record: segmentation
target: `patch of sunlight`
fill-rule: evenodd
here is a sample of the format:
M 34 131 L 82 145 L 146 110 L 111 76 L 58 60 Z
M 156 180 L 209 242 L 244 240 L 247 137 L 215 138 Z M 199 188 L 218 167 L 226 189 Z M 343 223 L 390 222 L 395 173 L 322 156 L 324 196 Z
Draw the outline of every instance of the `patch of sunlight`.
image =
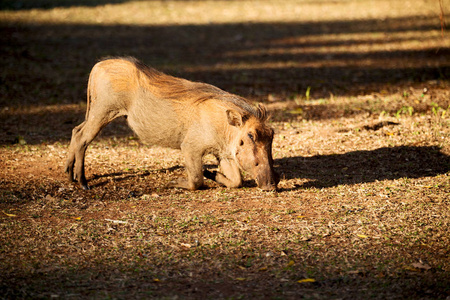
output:
M 450 47 L 450 38 L 442 38 L 439 28 L 434 30 L 422 30 L 419 35 L 417 30 L 397 32 L 380 32 L 336 34 L 317 34 L 296 36 L 279 39 L 271 40 L 267 42 L 264 48 L 251 49 L 231 52 L 231 51 L 224 53 L 228 57 L 237 57 L 251 55 L 301 54 L 304 53 L 347 53 L 350 51 L 361 53 L 367 53 L 377 51 L 390 51 L 407 50 L 414 51 Z
M 366 56 L 360 56 L 360 53 L 349 53 L 343 57 L 335 56 L 331 55 L 302 60 L 302 59 L 261 61 L 252 57 L 244 61 L 234 63 L 230 62 L 219 63 L 212 65 L 199 65 L 185 66 L 184 70 L 188 72 L 225 71 L 260 70 L 298 68 L 324 68 L 341 67 L 361 69 L 363 68 L 368 69 L 372 68 L 389 70 L 387 69 L 409 68 L 432 67 L 439 67 L 448 66 L 448 64 L 443 64 L 439 57 L 435 59 L 421 60 L 412 60 L 407 56 L 394 58 L 388 57 L 378 57 L 375 52 Z
M 292 23 L 359 20 L 366 19 L 376 19 L 381 21 L 391 18 L 401 18 L 421 16 L 436 16 L 439 11 L 438 0 L 431 3 L 425 0 L 401 1 L 380 0 L 376 1 L 345 0 L 329 2 L 328 1 L 287 0 L 245 1 L 126 1 L 122 3 L 88 6 L 57 7 L 50 9 L 34 9 L 14 11 L 0 10 L 0 22 L 31 24 L 60 24 L 113 25 L 136 25 L 140 26 L 159 25 L 223 24 L 230 23 L 266 22 Z

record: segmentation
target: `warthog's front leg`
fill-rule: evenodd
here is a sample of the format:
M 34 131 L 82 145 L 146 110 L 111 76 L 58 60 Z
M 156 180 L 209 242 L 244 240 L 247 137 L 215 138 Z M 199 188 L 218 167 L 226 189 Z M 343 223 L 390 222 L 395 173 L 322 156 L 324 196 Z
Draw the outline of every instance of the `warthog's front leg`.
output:
M 223 159 L 220 162 L 220 172 L 213 172 L 206 170 L 204 172 L 204 176 L 209 179 L 213 180 L 219 183 L 224 185 L 229 188 L 236 188 L 242 186 L 242 179 L 239 167 L 237 163 L 233 160 Z
M 188 147 L 183 147 L 183 144 L 181 148 L 183 154 L 185 158 L 185 166 L 187 178 L 180 178 L 175 182 L 169 184 L 168 187 L 175 187 L 193 190 L 199 189 L 203 185 L 204 181 L 203 179 L 202 162 L 203 151 L 193 151 Z

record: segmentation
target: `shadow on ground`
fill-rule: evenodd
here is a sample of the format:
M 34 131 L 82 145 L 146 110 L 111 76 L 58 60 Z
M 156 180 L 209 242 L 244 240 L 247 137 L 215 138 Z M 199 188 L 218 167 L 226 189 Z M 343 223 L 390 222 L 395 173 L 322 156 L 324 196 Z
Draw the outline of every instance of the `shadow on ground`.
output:
M 66 0 L 3 0 L 0 4 L 0 10 L 15 10 L 40 9 L 49 9 L 58 8 L 75 7 L 82 6 L 93 7 L 102 5 L 113 4 L 118 4 L 130 1 L 128 0 Z
M 307 87 L 311 87 L 312 96 L 350 95 L 382 89 L 387 84 L 408 84 L 433 80 L 448 80 L 450 73 L 449 65 L 446 59 L 450 49 L 443 47 L 428 50 L 360 51 L 358 46 L 399 42 L 397 36 L 390 38 L 385 35 L 415 31 L 419 37 L 424 32 L 439 29 L 439 20 L 431 17 L 416 16 L 409 18 L 399 18 L 383 20 L 371 19 L 365 20 L 286 23 L 249 23 L 165 26 L 118 26 L 70 25 L 21 25 L 2 23 L 0 29 L 2 46 L 0 52 L 4 58 L 0 65 L 4 69 L 2 83 L 5 94 L 0 100 L 1 106 L 14 106 L 20 104 L 44 105 L 49 104 L 76 103 L 85 99 L 86 80 L 90 70 L 97 60 L 106 56 L 131 55 L 154 67 L 192 79 L 209 82 L 230 91 L 235 91 L 246 96 L 263 93 L 293 94 L 305 91 Z M 346 35 L 374 33 L 375 39 L 364 41 Z M 401 42 L 416 41 L 418 36 L 409 34 Z M 349 46 L 349 52 L 336 51 L 335 46 Z M 318 46 L 322 51 L 307 51 Z M 343 36 L 337 42 L 335 36 Z M 218 67 L 227 64 L 232 67 Z
M 68 112 L 62 119 L 56 110 L 42 120 L 42 114 L 37 108 L 31 113 L 20 116 L 12 116 L 9 110 L 52 105 L 59 106 L 84 103 L 88 75 L 93 65 L 102 57 L 127 55 L 134 56 L 148 64 L 164 71 L 193 80 L 211 83 L 224 89 L 258 101 L 265 101 L 268 95 L 275 94 L 281 101 L 296 95 L 303 95 L 309 87 L 311 98 L 357 95 L 393 89 L 400 90 L 430 82 L 437 84 L 445 82 L 450 78 L 449 49 L 444 47 L 426 50 L 360 51 L 358 47 L 375 44 L 398 43 L 417 41 L 417 36 L 422 36 L 431 30 L 439 30 L 439 18 L 416 16 L 411 18 L 375 19 L 360 20 L 286 23 L 242 23 L 195 25 L 147 26 L 108 26 L 73 24 L 42 25 L 12 24 L 1 22 L 0 27 L 1 82 L 0 89 L 0 126 L 10 135 L 6 138 L 0 138 L 1 144 L 8 144 L 20 134 L 33 143 L 44 140 L 51 141 L 70 138 L 70 130 L 77 124 L 84 113 L 79 111 L 75 118 Z M 358 34 L 370 34 L 370 39 L 358 38 Z M 348 47 L 349 51 L 337 51 L 335 47 Z M 41 126 L 46 133 L 32 133 Z M 64 130 L 64 134 L 52 134 L 52 131 Z M 399 39 L 398 33 L 409 33 Z M 43 136 L 33 139 L 33 134 Z
M 18 276 L 5 278 L 0 284 L 3 299 L 22 298 L 83 298 L 87 299 L 110 298 L 125 299 L 170 298 L 197 299 L 228 299 L 232 298 L 285 299 L 309 299 L 312 295 L 319 299 L 340 299 L 344 293 L 346 298 L 361 299 L 365 298 L 382 299 L 390 298 L 427 299 L 444 299 L 446 294 L 445 280 L 445 275 L 440 272 L 433 275 L 418 274 L 410 275 L 407 280 L 394 276 L 376 276 L 362 273 L 346 274 L 339 272 L 332 274 L 318 273 L 316 282 L 299 284 L 297 280 L 305 276 L 304 269 L 299 267 L 297 271 L 278 270 L 259 272 L 230 269 L 220 269 L 208 267 L 207 262 L 195 260 L 190 261 L 191 267 L 186 267 L 184 262 L 163 268 L 158 265 L 152 265 L 153 258 L 140 258 L 139 263 L 128 266 L 120 266 L 100 265 L 93 268 L 79 267 L 74 269 L 58 268 L 49 271 L 44 268 Z M 250 276 L 250 278 L 240 278 L 235 276 Z M 213 258 L 220 260 L 220 255 Z M 206 276 L 201 273 L 210 274 Z
M 354 151 L 342 154 L 324 155 L 318 155 L 310 157 L 288 157 L 275 160 L 276 170 L 286 179 L 308 179 L 311 180 L 301 185 L 297 185 L 294 189 L 309 188 L 325 188 L 340 185 L 348 185 L 386 180 L 392 180 L 402 178 L 411 178 L 430 177 L 446 173 L 450 171 L 450 157 L 440 151 L 439 147 L 433 147 L 400 146 L 389 148 L 385 147 L 374 150 Z
M 308 188 L 326 188 L 341 185 L 351 185 L 404 178 L 413 178 L 432 177 L 450 172 L 450 156 L 442 153 L 438 147 L 432 146 L 399 146 L 390 148 L 386 147 L 373 150 L 355 151 L 342 154 L 324 155 L 318 155 L 310 157 L 288 157 L 275 160 L 276 171 L 285 179 L 309 179 L 301 185 L 297 184 L 292 188 L 281 189 L 280 192 Z M 161 172 L 165 173 L 170 172 L 175 180 L 174 170 L 184 173 L 184 167 L 178 165 L 165 169 L 141 171 L 113 172 L 99 175 L 95 174 L 89 181 L 89 185 L 95 188 L 105 185 L 111 180 L 118 182 L 139 177 L 147 180 Z M 256 187 L 255 180 L 245 180 L 244 187 Z M 215 166 L 207 164 L 206 168 L 215 168 Z

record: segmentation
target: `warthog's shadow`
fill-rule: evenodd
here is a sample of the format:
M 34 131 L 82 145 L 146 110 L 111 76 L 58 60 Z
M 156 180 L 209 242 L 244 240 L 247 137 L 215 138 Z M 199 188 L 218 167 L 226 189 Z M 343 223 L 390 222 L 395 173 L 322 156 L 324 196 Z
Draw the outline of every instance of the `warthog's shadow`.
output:
M 432 176 L 449 172 L 450 168 L 450 156 L 442 153 L 438 147 L 432 146 L 424 146 L 420 147 L 412 146 L 389 147 L 372 150 L 354 151 L 342 154 L 322 155 L 318 155 L 310 157 L 288 157 L 275 160 L 276 171 L 281 174 L 281 178 L 289 179 L 302 178 L 311 180 L 300 185 L 296 185 L 294 189 L 311 187 L 320 188 L 330 187 L 345 184 L 353 184 L 403 178 L 416 178 Z
M 98 174 L 94 174 L 89 180 L 89 187 L 98 187 L 106 185 L 109 181 L 113 180 L 115 182 L 119 182 L 130 179 L 137 178 L 146 178 L 152 174 L 159 173 L 173 172 L 184 167 L 177 165 L 176 166 L 149 171 L 150 170 L 140 171 L 134 171 L 136 170 L 128 171 L 121 171 L 110 173 Z M 97 180 L 97 182 L 92 182 L 92 180 Z
M 310 179 L 306 182 L 294 187 L 280 190 L 287 190 L 314 187 L 314 188 L 323 188 L 346 184 L 354 184 L 402 178 L 416 178 L 434 176 L 450 172 L 450 156 L 443 154 L 437 146 L 401 146 L 390 148 L 386 147 L 373 150 L 354 151 L 342 154 L 320 155 L 309 157 L 290 157 L 275 159 L 275 169 L 280 175 L 282 179 Z M 92 187 L 104 186 L 111 179 L 117 182 L 138 177 L 147 177 L 159 172 L 174 172 L 185 167 L 177 165 L 172 167 L 156 170 L 138 172 L 134 171 L 108 173 L 99 175 L 95 173 L 91 179 L 98 181 L 90 183 Z M 244 187 L 256 187 L 255 180 L 245 180 Z M 204 165 L 208 169 L 218 167 L 214 165 Z

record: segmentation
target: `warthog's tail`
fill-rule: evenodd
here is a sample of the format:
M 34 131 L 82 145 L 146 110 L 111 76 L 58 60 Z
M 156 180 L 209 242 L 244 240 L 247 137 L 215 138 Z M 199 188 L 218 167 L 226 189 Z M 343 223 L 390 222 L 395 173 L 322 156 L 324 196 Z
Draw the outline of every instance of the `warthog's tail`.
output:
M 85 116 L 85 120 L 87 120 L 89 115 L 92 98 L 91 91 L 91 86 L 92 82 L 91 81 L 92 73 L 91 73 L 88 80 L 87 91 L 87 107 Z

